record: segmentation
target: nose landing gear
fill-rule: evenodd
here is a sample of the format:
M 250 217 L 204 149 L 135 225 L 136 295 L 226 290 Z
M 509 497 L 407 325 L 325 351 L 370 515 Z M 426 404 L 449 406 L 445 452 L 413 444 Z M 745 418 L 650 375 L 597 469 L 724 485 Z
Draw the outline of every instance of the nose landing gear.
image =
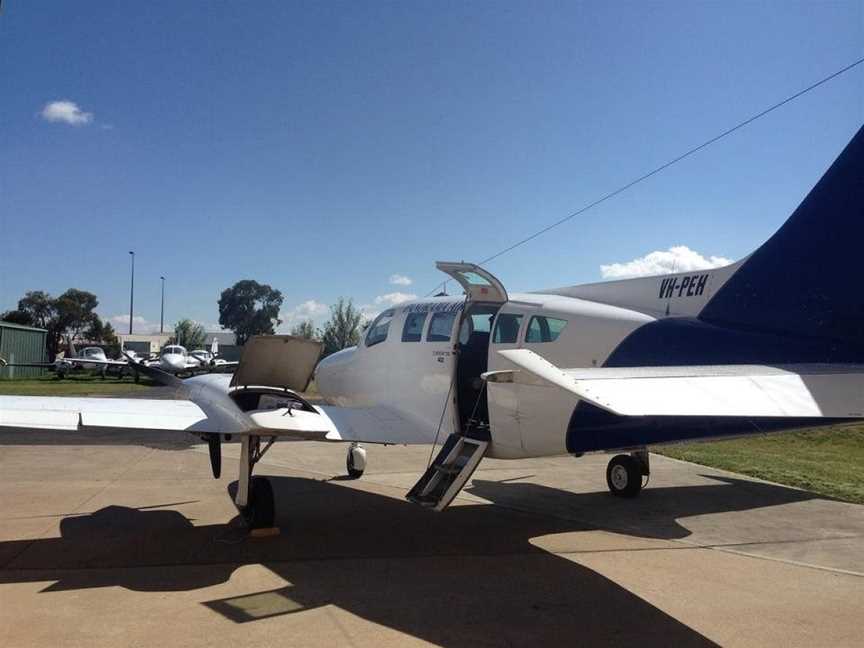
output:
M 643 487 L 643 478 L 650 475 L 649 453 L 644 449 L 627 455 L 623 454 L 614 456 L 608 463 L 606 474 L 608 488 L 613 495 L 626 498 L 633 498 L 639 495 Z

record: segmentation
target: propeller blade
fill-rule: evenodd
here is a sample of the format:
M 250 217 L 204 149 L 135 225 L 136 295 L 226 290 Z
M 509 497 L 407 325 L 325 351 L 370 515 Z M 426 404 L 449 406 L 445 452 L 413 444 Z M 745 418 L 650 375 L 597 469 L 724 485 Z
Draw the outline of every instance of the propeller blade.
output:
M 217 434 L 210 434 L 206 436 L 209 448 L 209 453 L 212 471 L 214 478 L 218 479 L 221 474 L 221 435 Z

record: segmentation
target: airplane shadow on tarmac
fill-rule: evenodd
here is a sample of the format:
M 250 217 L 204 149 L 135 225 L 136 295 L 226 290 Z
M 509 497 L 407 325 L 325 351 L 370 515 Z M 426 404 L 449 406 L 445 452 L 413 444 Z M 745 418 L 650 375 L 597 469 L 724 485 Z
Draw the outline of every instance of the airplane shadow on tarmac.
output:
M 53 581 L 43 592 L 117 586 L 139 591 L 169 592 L 203 588 L 228 581 L 235 569 L 244 564 L 262 564 L 291 584 L 280 589 L 202 603 L 238 624 L 333 605 L 370 621 L 443 646 L 586 643 L 660 645 L 714 645 L 703 636 L 595 571 L 530 544 L 532 537 L 608 528 L 618 532 L 620 519 L 627 517 L 627 534 L 658 538 L 681 537 L 683 528 L 674 520 L 688 515 L 762 507 L 810 498 L 809 494 L 765 484 L 722 478 L 733 486 L 704 486 L 655 489 L 652 499 L 668 498 L 663 507 L 650 506 L 640 515 L 639 501 L 622 502 L 604 494 L 576 494 L 527 483 L 506 483 L 475 480 L 471 492 L 505 506 L 479 505 L 454 506 L 439 515 L 400 500 L 332 483 L 293 477 L 270 477 L 281 509 L 276 517 L 283 534 L 263 540 L 244 540 L 235 520 L 228 525 L 196 526 L 178 511 L 110 506 L 91 514 L 63 518 L 60 538 L 0 542 L 0 583 Z M 513 510 L 511 503 L 537 495 L 554 500 L 565 497 L 570 510 L 591 511 L 588 521 Z

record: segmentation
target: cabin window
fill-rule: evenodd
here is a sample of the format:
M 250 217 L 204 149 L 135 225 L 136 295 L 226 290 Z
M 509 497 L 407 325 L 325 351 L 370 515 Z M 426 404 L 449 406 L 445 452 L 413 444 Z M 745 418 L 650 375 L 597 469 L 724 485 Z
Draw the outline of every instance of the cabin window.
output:
M 366 337 L 366 346 L 370 347 L 386 340 L 390 324 L 394 314 L 394 310 L 390 309 L 381 313 L 373 322 L 369 328 Z
M 427 335 L 427 342 L 446 342 L 450 340 L 453 326 L 456 315 L 455 313 L 434 313 L 430 322 L 429 329 Z
M 555 341 L 566 326 L 567 322 L 566 320 L 542 316 L 533 316 L 529 324 L 525 337 L 525 343 L 542 343 Z
M 404 325 L 402 335 L 402 342 L 420 342 L 423 327 L 426 319 L 427 313 L 424 312 L 420 313 L 411 313 L 407 314 Z
M 494 319 L 496 307 L 475 306 L 472 310 L 476 309 L 480 312 L 473 312 L 463 318 L 461 328 L 459 334 L 459 342 L 462 344 L 468 344 L 473 334 L 478 333 L 486 333 L 488 341 L 488 335 L 491 331 L 492 320 Z
M 517 342 L 518 333 L 521 325 L 522 315 L 518 314 L 503 313 L 498 316 L 496 323 L 492 341 L 495 343 L 512 344 Z

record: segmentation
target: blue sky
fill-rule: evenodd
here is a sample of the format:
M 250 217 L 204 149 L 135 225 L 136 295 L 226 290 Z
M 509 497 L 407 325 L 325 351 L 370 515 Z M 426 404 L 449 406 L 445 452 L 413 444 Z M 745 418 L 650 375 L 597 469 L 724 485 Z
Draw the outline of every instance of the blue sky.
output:
M 212 326 L 216 321 L 219 291 L 247 277 L 283 290 L 286 319 L 308 312 L 323 320 L 323 306 L 343 295 L 372 310 L 402 294 L 424 294 L 440 282 L 434 260 L 480 260 L 864 54 L 864 2 L 827 3 L 321 2 L 6 2 L 0 19 L 0 119 L 0 310 L 11 308 L 26 290 L 80 288 L 98 294 L 101 314 L 119 324 L 128 307 L 129 249 L 136 250 L 136 317 L 159 324 L 159 275 L 168 276 L 166 321 L 188 316 Z M 779 226 L 864 121 L 864 65 L 663 173 L 489 265 L 513 291 L 600 280 L 601 266 L 623 262 L 684 245 L 701 255 L 735 259 L 748 253 Z M 390 283 L 394 274 L 413 282 Z

